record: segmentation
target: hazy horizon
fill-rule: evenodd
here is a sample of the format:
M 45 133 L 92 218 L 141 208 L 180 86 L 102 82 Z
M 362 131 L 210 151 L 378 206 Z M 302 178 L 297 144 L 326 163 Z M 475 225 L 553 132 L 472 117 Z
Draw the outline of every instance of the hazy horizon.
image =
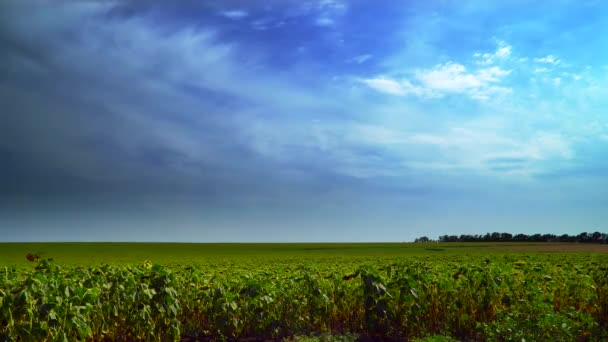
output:
M 600 1 L 556 1 L 551 3 L 459 1 L 372 2 L 332 0 L 295 1 L 139 2 L 6 0 L 0 6 L 0 241 L 279 242 L 406 242 L 421 236 L 484 234 L 488 232 L 573 234 L 608 230 L 608 40 L 608 4 Z

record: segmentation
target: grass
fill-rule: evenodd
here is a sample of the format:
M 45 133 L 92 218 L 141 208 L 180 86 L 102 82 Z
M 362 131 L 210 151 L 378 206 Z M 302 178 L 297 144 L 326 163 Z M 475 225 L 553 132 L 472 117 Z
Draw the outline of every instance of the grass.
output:
M 462 255 L 528 253 L 562 252 L 601 253 L 608 253 L 608 245 L 563 244 L 545 243 L 372 243 L 96 243 L 88 242 L 86 243 L 0 243 L 0 265 L 23 265 L 27 263 L 24 255 L 31 253 L 45 257 L 54 258 L 57 263 L 80 265 L 102 264 L 106 263 L 117 264 L 129 264 L 140 263 L 146 260 L 164 264 L 197 263 L 208 263 L 216 260 L 256 258 L 260 257 L 286 259 L 338 257 L 374 257 L 379 256 L 394 257 L 403 256 Z

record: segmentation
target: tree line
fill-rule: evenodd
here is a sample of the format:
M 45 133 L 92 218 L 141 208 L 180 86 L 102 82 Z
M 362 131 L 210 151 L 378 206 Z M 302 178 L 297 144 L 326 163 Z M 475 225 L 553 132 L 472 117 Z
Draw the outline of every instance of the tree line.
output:
M 426 236 L 420 237 L 415 239 L 415 242 L 568 242 L 591 243 L 597 243 L 604 244 L 608 243 L 608 233 L 602 233 L 597 231 L 592 233 L 584 232 L 577 235 L 573 235 L 565 234 L 561 235 L 549 234 L 539 234 L 539 233 L 530 235 L 526 234 L 515 234 L 494 232 L 483 235 L 479 234 L 471 235 L 467 234 L 455 235 L 442 235 L 436 240 L 431 239 Z

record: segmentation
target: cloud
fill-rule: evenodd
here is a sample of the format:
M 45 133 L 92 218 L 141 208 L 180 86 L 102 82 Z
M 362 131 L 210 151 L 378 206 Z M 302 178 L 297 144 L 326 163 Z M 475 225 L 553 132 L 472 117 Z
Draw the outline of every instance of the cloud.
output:
M 556 77 L 552 79 L 553 85 L 556 86 L 556 87 L 561 85 L 562 81 L 563 80 L 559 77 Z
M 536 132 L 531 135 L 522 137 L 513 137 L 498 131 L 497 127 L 472 124 L 459 127 L 453 127 L 441 134 L 430 134 L 420 133 L 412 135 L 408 139 L 409 143 L 432 146 L 437 147 L 442 161 L 442 168 L 448 168 L 466 170 L 475 170 L 479 172 L 497 171 L 504 172 L 515 172 L 521 175 L 531 175 L 546 168 L 545 163 L 552 160 L 568 160 L 574 158 L 574 153 L 571 147 L 571 143 L 562 135 L 550 132 Z M 414 167 L 437 169 L 437 164 L 433 161 L 417 161 Z
M 546 57 L 536 58 L 534 58 L 534 61 L 540 63 L 555 65 L 557 65 L 561 63 L 561 62 L 559 59 L 552 55 L 547 55 Z
M 244 10 L 237 9 L 235 10 L 231 10 L 223 11 L 221 12 L 222 16 L 226 17 L 227 18 L 237 20 L 242 19 L 248 16 L 249 14 L 248 12 Z
M 474 73 L 469 73 L 463 65 L 450 62 L 445 64 L 438 65 L 434 69 L 424 70 L 417 72 L 417 78 L 422 84 L 428 88 L 439 91 L 454 92 L 465 92 L 471 89 L 479 89 L 484 87 L 491 83 L 497 82 L 503 77 L 509 74 L 510 71 L 503 70 L 498 67 L 493 67 L 479 70 Z
M 477 60 L 476 63 L 483 65 L 490 65 L 496 63 L 497 61 L 501 61 L 507 59 L 511 54 L 512 50 L 512 46 L 507 44 L 503 41 L 498 41 L 498 46 L 495 52 L 491 53 L 480 53 L 478 52 L 473 55 Z
M 515 157 L 497 157 L 486 160 L 486 163 L 491 171 L 502 172 L 514 172 L 519 171 L 525 168 L 529 167 L 529 161 L 527 158 Z
M 432 93 L 432 90 L 421 87 L 414 86 L 410 81 L 406 80 L 398 81 L 384 77 L 375 77 L 377 78 L 363 79 L 361 82 L 365 84 L 371 88 L 384 93 L 401 96 L 408 95 L 414 95 L 427 98 L 438 97 L 442 95 Z
M 351 177 L 369 179 L 381 177 L 404 177 L 431 171 L 449 175 L 494 175 L 498 173 L 519 177 L 527 177 L 550 169 L 554 163 L 572 160 L 576 157 L 571 139 L 561 134 L 548 131 L 534 131 L 522 133 L 512 127 L 512 123 L 479 119 L 458 124 L 444 125 L 434 128 L 422 129 L 414 125 L 410 128 L 386 125 L 345 121 L 316 122 L 294 126 L 276 123 L 269 123 L 249 125 L 257 137 L 257 148 L 261 153 L 284 163 L 295 163 L 312 155 L 324 156 L 323 164 L 330 161 L 334 172 Z
M 191 192 L 214 196 L 231 196 L 249 188 L 252 194 L 263 196 L 264 192 L 253 180 L 254 174 L 270 172 L 269 182 L 281 182 L 282 175 L 274 172 L 271 161 L 256 153 L 242 124 L 245 118 L 255 121 L 272 120 L 272 116 L 290 112 L 295 106 L 304 111 L 311 111 L 327 102 L 293 84 L 256 64 L 254 59 L 240 60 L 241 48 L 219 38 L 217 30 L 189 25 L 172 28 L 159 26 L 153 17 L 142 14 L 127 17 L 107 15 L 112 6 L 86 6 L 82 3 L 70 3 L 63 6 L 48 6 L 45 11 L 20 6 L 0 8 L 7 15 L 0 30 L 2 64 L 0 70 L 6 76 L 0 84 L 0 100 L 7 115 L 0 116 L 0 125 L 11 133 L 0 135 L 0 148 L 19 156 L 12 173 L 21 175 L 19 183 L 31 190 L 30 183 L 59 193 L 73 191 L 85 192 L 107 191 L 125 194 L 155 192 Z M 38 169 L 58 177 L 40 177 L 39 173 L 22 172 L 24 168 Z M 50 183 L 64 179 L 66 186 L 42 186 L 37 178 Z M 252 179 L 237 176 L 245 169 Z M 254 56 L 257 51 L 248 50 L 248 56 Z M 11 181 L 3 178 L 0 185 Z M 66 32 L 74 39 L 65 39 Z
M 316 25 L 324 27 L 331 26 L 335 23 L 333 19 L 325 16 L 319 16 L 315 21 Z
M 500 58 L 504 58 L 508 57 L 511 53 L 511 46 L 507 45 L 507 46 L 500 47 L 495 53 L 496 57 Z
M 269 25 L 269 20 L 265 19 L 258 19 L 251 22 L 252 29 L 253 28 L 257 30 L 263 30 L 261 31 L 268 29 Z
M 335 0 L 319 0 L 316 6 L 316 11 L 317 13 L 314 22 L 317 26 L 324 27 L 329 27 L 335 25 L 337 20 L 345 14 L 347 7 L 345 3 L 341 1 Z
M 382 78 L 366 79 L 362 81 L 370 87 L 376 90 L 386 93 L 396 95 L 403 95 L 408 94 L 406 90 L 402 85 L 402 83 L 396 81 L 391 79 Z
M 427 98 L 432 98 L 441 97 L 448 94 L 463 94 L 477 100 L 486 100 L 495 95 L 507 94 L 512 90 L 507 87 L 496 86 L 502 79 L 510 74 L 510 71 L 501 69 L 500 67 L 494 66 L 487 68 L 482 68 L 472 72 L 468 72 L 465 66 L 457 63 L 450 62 L 437 65 L 434 68 L 415 71 L 414 83 L 408 79 L 400 80 L 393 79 L 386 77 L 379 77 L 362 80 L 363 82 L 375 90 L 389 94 L 402 96 L 410 94 Z
M 353 61 L 359 64 L 365 63 L 367 61 L 373 58 L 374 57 L 370 54 L 361 54 L 363 55 L 359 55 L 352 58 L 352 62 Z

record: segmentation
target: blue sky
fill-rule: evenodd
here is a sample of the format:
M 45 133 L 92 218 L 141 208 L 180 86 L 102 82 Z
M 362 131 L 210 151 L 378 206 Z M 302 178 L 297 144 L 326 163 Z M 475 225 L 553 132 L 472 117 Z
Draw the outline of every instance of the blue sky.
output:
M 141 2 L 71 1 L 56 3 L 11 0 L 0 3 L 0 107 L 0 231 L 5 241 L 59 240 L 166 241 L 409 241 L 421 235 L 472 234 L 494 231 L 572 233 L 608 229 L 608 48 L 608 6 L 602 1 L 507 2 L 467 1 L 223 1 Z

